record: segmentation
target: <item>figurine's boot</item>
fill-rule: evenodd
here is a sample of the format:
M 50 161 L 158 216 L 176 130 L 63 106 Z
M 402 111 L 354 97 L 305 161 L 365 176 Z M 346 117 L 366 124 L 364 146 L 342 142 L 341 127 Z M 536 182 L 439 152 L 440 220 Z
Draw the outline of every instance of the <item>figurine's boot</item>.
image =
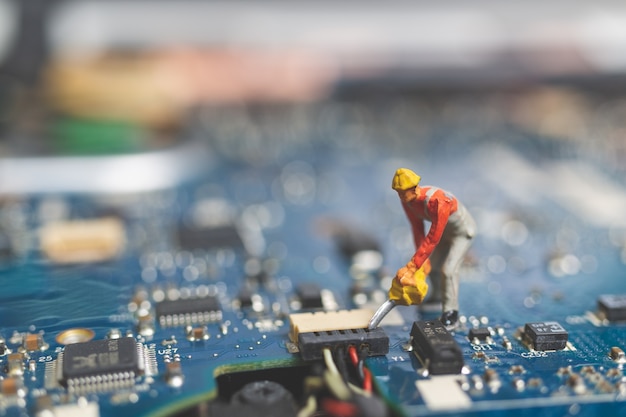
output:
M 455 328 L 458 322 L 458 311 L 456 310 L 450 310 L 442 313 L 440 320 L 442 323 L 446 328 L 446 329 L 451 330 Z

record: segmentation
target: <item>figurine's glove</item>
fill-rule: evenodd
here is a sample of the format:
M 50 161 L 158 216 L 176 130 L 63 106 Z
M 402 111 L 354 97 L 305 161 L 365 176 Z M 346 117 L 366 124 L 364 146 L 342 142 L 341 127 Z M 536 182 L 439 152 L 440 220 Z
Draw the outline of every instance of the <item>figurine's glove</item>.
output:
M 389 299 L 394 301 L 400 305 L 412 305 L 421 304 L 428 291 L 428 286 L 426 282 L 426 277 L 430 272 L 431 268 L 430 261 L 427 259 L 418 270 L 412 260 L 408 262 L 406 266 L 399 269 L 392 283 L 392 286 L 389 291 Z

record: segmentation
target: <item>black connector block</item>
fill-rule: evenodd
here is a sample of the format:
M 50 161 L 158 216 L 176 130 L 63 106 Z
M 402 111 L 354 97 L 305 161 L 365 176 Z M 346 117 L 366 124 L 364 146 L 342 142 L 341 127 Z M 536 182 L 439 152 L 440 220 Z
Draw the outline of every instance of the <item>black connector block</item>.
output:
M 414 322 L 411 332 L 411 342 L 414 351 L 423 366 L 426 367 L 431 375 L 454 374 L 460 374 L 464 365 L 463 354 L 461 349 L 452 336 L 446 329 L 444 325 L 438 320 L 431 320 L 427 321 L 420 321 Z
M 388 354 L 389 348 L 389 339 L 382 328 L 377 328 L 372 330 L 362 329 L 352 329 L 314 332 L 300 333 L 298 337 L 298 344 L 301 356 L 305 360 L 315 360 L 323 358 L 323 349 L 328 348 L 334 350 L 340 347 L 346 349 L 351 345 L 355 346 L 358 350 L 364 349 L 368 352 L 368 356 L 375 356 Z

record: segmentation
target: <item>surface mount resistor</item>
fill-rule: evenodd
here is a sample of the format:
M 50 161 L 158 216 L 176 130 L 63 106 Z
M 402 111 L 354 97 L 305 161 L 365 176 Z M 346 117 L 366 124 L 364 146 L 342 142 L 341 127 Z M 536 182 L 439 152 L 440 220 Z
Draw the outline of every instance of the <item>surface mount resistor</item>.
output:
M 182 371 L 181 365 L 179 361 L 171 361 L 166 364 L 166 368 L 165 379 L 168 385 L 176 388 L 182 386 L 184 381 L 184 375 Z
M 614 347 L 611 347 L 609 355 L 614 362 L 622 363 L 626 362 L 626 355 L 624 351 L 620 348 L 616 346 L 612 346 Z
M 11 376 L 20 376 L 24 374 L 24 358 L 25 360 L 24 354 L 20 353 L 12 353 L 7 356 L 7 373 Z

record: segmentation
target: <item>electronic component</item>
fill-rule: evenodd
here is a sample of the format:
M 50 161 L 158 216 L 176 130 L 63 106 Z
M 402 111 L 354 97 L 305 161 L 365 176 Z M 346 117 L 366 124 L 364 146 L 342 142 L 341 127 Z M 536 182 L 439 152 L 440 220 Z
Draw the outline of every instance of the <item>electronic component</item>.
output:
M 177 388 L 182 386 L 184 381 L 184 375 L 182 371 L 180 361 L 171 361 L 166 363 L 166 368 L 165 379 L 168 385 L 172 387 Z
M 3 356 L 8 354 L 11 353 L 11 348 L 10 350 L 6 344 L 6 341 L 2 339 L 0 339 L 0 356 Z
M 161 326 L 166 327 L 201 324 L 220 321 L 222 317 L 222 313 L 218 299 L 213 296 L 200 297 L 187 299 L 165 300 L 156 304 L 156 314 Z
M 188 340 L 193 342 L 207 340 L 209 339 L 209 335 L 208 330 L 206 326 L 197 327 L 187 326 L 185 330 L 186 334 Z
M 493 369 L 487 368 L 483 375 L 483 379 L 492 392 L 497 392 L 502 384 L 499 376 L 497 372 Z
M 463 391 L 457 377 L 453 375 L 445 375 L 416 381 L 416 385 L 428 409 L 440 412 L 453 410 L 457 411 L 471 407 L 472 402 L 467 393 Z
M 581 395 L 586 393 L 587 389 L 584 380 L 580 375 L 576 374 L 571 374 L 568 378 L 566 382 L 569 387 L 570 387 L 575 394 Z
M 571 374 L 572 372 L 572 367 L 570 366 L 566 366 L 568 367 L 561 367 L 557 370 L 556 374 L 560 376 L 566 376 Z
M 580 370 L 580 374 L 583 375 L 593 375 L 597 374 L 597 373 L 596 369 L 592 366 L 586 365 L 588 366 L 583 366 Z
M 508 337 L 504 336 L 503 335 L 502 342 L 502 346 L 508 351 L 512 350 L 512 344 Z
M 544 387 L 544 384 L 542 379 L 540 378 L 530 378 L 528 381 L 528 387 L 531 388 L 540 388 Z
M 610 355 L 611 359 L 619 363 L 622 363 L 626 362 L 626 355 L 624 351 L 620 348 L 616 346 L 612 346 L 610 350 L 609 357 Z
M 477 344 L 483 342 L 492 343 L 493 341 L 491 337 L 491 331 L 487 328 L 473 328 L 469 330 L 468 337 L 471 343 Z
M 183 225 L 178 228 L 178 239 L 181 247 L 188 250 L 199 249 L 209 249 L 226 247 L 233 248 L 238 248 L 243 246 L 243 242 L 238 230 L 233 224 L 208 227 L 192 227 Z
M 626 294 L 622 295 L 601 295 L 597 300 L 599 315 L 603 318 L 612 322 L 615 321 L 626 321 Z
M 560 350 L 564 349 L 568 340 L 568 333 L 558 322 L 552 321 L 547 322 L 525 323 L 523 339 L 527 343 L 535 350 L 541 351 L 552 350 Z
M 118 339 L 122 337 L 123 337 L 123 335 L 120 329 L 115 328 L 108 330 L 106 338 L 107 337 L 109 339 Z
M 98 340 L 67 345 L 64 350 L 59 356 L 57 367 L 60 382 L 70 390 L 77 393 L 106 391 L 115 388 L 132 386 L 136 376 L 142 372 L 145 367 L 144 357 L 142 347 L 130 336 L 117 339 Z
M 24 335 L 23 342 L 23 346 L 24 350 L 32 352 L 37 351 L 48 349 L 48 345 L 44 341 L 42 334 L 29 334 Z
M 13 377 L 9 377 L 4 379 L 0 380 L 0 393 L 4 396 L 24 396 L 25 393 L 24 390 L 23 378 Z
M 20 353 L 12 353 L 7 356 L 7 373 L 12 376 L 19 376 L 23 375 L 24 371 L 24 354 Z
M 271 415 L 278 417 L 286 417 L 296 415 L 298 410 L 292 393 L 279 383 L 267 380 L 253 381 L 246 384 L 239 390 L 232 395 L 230 403 L 216 402 L 209 405 L 209 415 L 214 416 L 231 416 L 238 417 L 242 416 L 251 417 L 259 417 Z
M 521 378 L 516 378 L 518 377 L 514 378 L 511 381 L 512 386 L 518 391 L 520 392 L 524 391 L 526 384 L 525 380 Z
M 117 218 L 109 217 L 97 219 L 66 221 L 51 223 L 44 226 L 40 232 L 40 243 L 42 251 L 52 261 L 56 263 L 84 263 L 105 261 L 116 257 L 122 250 L 125 244 L 125 231 L 123 223 Z
M 54 406 L 50 406 L 49 408 L 45 409 L 46 413 L 41 412 L 36 415 L 39 417 L 47 416 L 54 417 L 100 417 L 100 411 L 98 403 L 94 401 L 86 401 L 83 397 L 75 404 L 65 404 Z
M 275 406 L 280 403 L 285 402 L 291 403 L 293 406 L 294 401 L 293 396 L 287 389 L 280 384 L 272 381 L 265 380 L 261 381 L 256 381 L 248 383 L 232 396 L 231 401 L 232 404 L 246 404 L 254 406 Z M 293 411 L 296 411 L 294 407 Z
M 154 320 L 153 316 L 147 313 L 147 311 L 141 311 L 137 316 L 137 331 L 141 336 L 149 337 L 153 336 L 155 331 Z
M 359 329 L 366 328 L 369 321 L 372 315 L 372 311 L 368 309 L 356 309 L 352 310 L 333 311 L 325 312 L 301 313 L 292 314 L 289 316 L 291 324 L 290 329 L 290 337 L 293 342 L 297 342 L 299 333 L 319 332 L 348 329 Z
M 315 283 L 307 282 L 297 284 L 296 289 L 296 294 L 300 302 L 302 309 L 310 309 L 319 308 L 323 307 L 322 299 L 321 290 L 320 286 Z
M 460 373 L 464 364 L 462 351 L 454 339 L 441 322 L 437 320 L 430 321 L 420 321 L 414 322 L 411 332 L 411 343 L 413 350 L 424 367 L 427 368 L 429 373 L 433 375 L 450 374 L 456 374 Z
M 310 360 L 321 359 L 323 355 L 322 351 L 325 348 L 335 349 L 339 347 L 347 348 L 348 346 L 353 345 L 360 349 L 364 349 L 369 356 L 383 355 L 389 352 L 389 339 L 382 328 L 378 328 L 371 330 L 364 328 L 359 328 L 355 329 L 347 329 L 304 333 L 300 333 L 298 337 L 298 345 L 301 355 L 304 360 Z
M 239 308 L 250 308 L 253 304 L 253 299 L 254 293 L 250 287 L 245 284 L 240 290 L 237 297 L 238 304 Z

